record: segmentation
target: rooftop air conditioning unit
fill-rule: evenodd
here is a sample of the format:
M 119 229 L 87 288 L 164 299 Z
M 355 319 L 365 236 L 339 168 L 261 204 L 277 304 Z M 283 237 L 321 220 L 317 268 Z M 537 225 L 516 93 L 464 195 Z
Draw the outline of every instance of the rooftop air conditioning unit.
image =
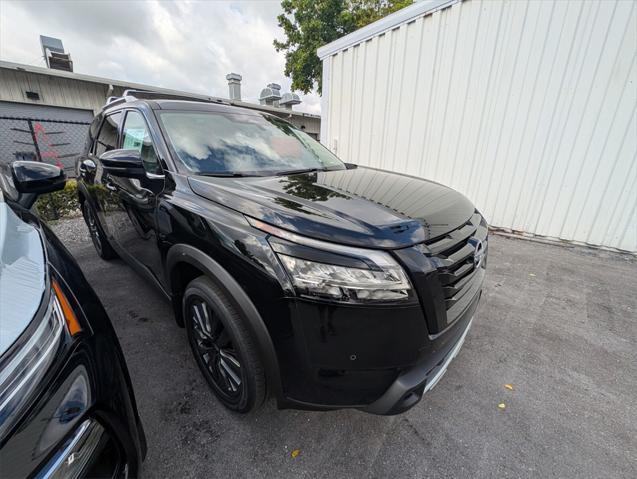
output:
M 44 57 L 48 68 L 66 71 L 73 72 L 73 63 L 70 54 L 65 53 L 63 45 L 60 39 L 40 35 L 40 41 Z

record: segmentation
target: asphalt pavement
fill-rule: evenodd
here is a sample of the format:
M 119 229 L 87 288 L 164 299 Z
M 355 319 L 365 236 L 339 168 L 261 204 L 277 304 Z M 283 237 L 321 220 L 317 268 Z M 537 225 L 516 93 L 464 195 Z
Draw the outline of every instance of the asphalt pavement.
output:
M 637 478 L 637 261 L 636 257 L 576 247 L 563 247 L 495 236 L 490 236 L 488 270 L 482 302 L 462 350 L 438 385 L 415 408 L 400 416 L 378 417 L 355 411 L 318 412 L 278 411 L 272 402 L 253 415 L 239 416 L 224 409 L 209 390 L 190 353 L 184 330 L 176 327 L 170 307 L 162 296 L 121 261 L 105 262 L 97 257 L 80 218 L 57 223 L 54 228 L 77 260 L 106 307 L 120 339 L 130 371 L 149 446 L 144 471 L 146 477 L 168 478 L 319 477 L 432 477 L 502 478 L 507 477 Z

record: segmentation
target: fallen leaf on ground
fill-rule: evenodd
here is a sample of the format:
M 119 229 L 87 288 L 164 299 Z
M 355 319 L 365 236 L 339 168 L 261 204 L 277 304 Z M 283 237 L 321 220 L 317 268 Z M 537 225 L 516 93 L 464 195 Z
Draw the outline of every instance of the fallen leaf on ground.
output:
M 509 390 L 514 390 L 513 385 L 511 384 L 505 384 L 504 387 Z
M 499 402 L 498 407 L 500 410 L 504 410 L 506 407 L 505 403 L 500 403 Z
M 296 458 L 300 453 L 300 449 L 296 449 L 291 452 L 291 454 L 292 458 Z
M 536 274 L 532 273 L 529 273 L 529 276 L 532 277 L 536 277 Z

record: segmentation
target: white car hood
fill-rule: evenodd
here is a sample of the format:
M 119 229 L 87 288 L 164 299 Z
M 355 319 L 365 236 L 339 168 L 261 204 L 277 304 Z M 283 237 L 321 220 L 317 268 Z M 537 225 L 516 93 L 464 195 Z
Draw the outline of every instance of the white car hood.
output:
M 33 318 L 42 300 L 45 286 L 45 259 L 42 242 L 39 233 L 35 227 L 21 220 L 14 212 L 2 199 L 0 194 L 0 356 L 6 351 L 26 328 Z

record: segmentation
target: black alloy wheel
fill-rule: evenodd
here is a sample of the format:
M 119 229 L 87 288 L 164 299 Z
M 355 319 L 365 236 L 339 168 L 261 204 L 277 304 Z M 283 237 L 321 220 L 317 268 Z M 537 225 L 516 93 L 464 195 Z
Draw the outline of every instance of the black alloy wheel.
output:
M 187 334 L 194 357 L 204 377 L 215 394 L 224 406 L 236 412 L 247 413 L 261 406 L 265 399 L 265 377 L 254 341 L 241 314 L 220 288 L 207 277 L 202 276 L 190 282 L 186 288 L 183 298 L 183 315 Z
M 234 402 L 241 395 L 243 384 L 241 364 L 228 332 L 223 324 L 211 309 L 204 299 L 194 297 L 189 303 L 189 313 L 194 335 L 194 346 L 206 369 L 213 381 L 218 393 L 228 401 Z

